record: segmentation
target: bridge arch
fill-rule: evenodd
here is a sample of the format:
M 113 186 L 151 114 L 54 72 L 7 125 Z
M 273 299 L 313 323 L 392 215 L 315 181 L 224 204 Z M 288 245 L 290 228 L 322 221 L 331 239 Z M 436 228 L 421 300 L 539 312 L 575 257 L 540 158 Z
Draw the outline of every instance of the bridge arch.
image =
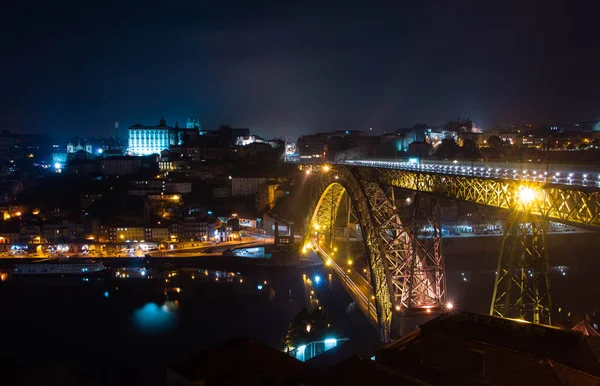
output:
M 312 179 L 313 198 L 306 224 L 306 245 L 312 245 L 321 256 L 333 261 L 335 271 L 361 309 L 379 329 L 381 341 L 389 341 L 394 313 L 403 313 L 410 309 L 421 307 L 436 307 L 445 303 L 445 279 L 442 274 L 435 277 L 438 271 L 427 269 L 427 256 L 420 252 L 423 242 L 411 237 L 409 228 L 403 224 L 398 215 L 394 202 L 393 188 L 381 185 L 375 182 L 362 180 L 348 168 L 336 165 L 335 169 L 313 169 Z M 359 224 L 369 272 L 368 283 L 375 299 L 356 293 L 361 286 L 361 278 L 350 272 L 339 268 L 329 254 L 332 241 L 335 236 L 335 223 L 344 195 L 349 198 Z M 329 239 L 329 245 L 321 245 Z

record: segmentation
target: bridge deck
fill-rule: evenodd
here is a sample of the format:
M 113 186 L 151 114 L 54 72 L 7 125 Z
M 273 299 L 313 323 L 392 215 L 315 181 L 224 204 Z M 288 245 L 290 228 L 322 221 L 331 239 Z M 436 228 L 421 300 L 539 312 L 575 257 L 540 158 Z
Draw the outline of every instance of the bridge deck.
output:
M 583 173 L 568 173 L 564 179 L 560 173 L 550 176 L 547 172 L 504 170 L 475 170 L 471 167 L 427 164 L 422 165 L 391 161 L 368 161 L 355 160 L 337 163 L 352 170 L 359 179 L 431 194 L 438 196 L 506 209 L 514 209 L 528 212 L 548 220 L 592 228 L 600 228 L 600 174 L 594 175 Z
M 332 256 L 325 250 L 318 245 L 314 239 L 311 241 L 315 252 L 323 261 L 328 267 L 332 269 L 346 290 L 353 300 L 374 326 L 378 325 L 375 301 L 372 297 L 371 285 L 357 272 L 352 268 L 342 268 L 346 265 L 342 258 L 338 256 Z

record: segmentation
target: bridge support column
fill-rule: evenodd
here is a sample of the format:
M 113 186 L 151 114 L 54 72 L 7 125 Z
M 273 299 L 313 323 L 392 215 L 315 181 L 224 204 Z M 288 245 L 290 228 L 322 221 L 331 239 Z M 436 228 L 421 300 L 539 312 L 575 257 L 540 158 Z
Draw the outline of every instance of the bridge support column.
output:
M 442 247 L 442 236 L 438 202 L 436 198 L 428 196 L 417 194 L 414 201 L 411 226 L 412 244 L 410 267 L 409 291 L 411 295 L 408 300 L 407 309 L 412 310 L 434 309 L 446 306 L 446 287 L 445 268 Z
M 490 310 L 490 315 L 527 320 L 534 323 L 551 324 L 551 303 L 549 277 L 549 269 L 546 242 L 546 223 L 525 213 L 514 213 L 505 220 L 504 231 Z
M 410 235 L 410 245 L 407 264 L 407 295 L 404 309 L 400 310 L 398 317 L 398 323 L 394 323 L 400 337 L 415 330 L 420 325 L 440 314 L 447 311 L 449 306 L 447 302 L 446 289 L 445 267 L 442 246 L 442 237 L 438 203 L 435 197 L 417 194 L 414 200 L 411 218 Z

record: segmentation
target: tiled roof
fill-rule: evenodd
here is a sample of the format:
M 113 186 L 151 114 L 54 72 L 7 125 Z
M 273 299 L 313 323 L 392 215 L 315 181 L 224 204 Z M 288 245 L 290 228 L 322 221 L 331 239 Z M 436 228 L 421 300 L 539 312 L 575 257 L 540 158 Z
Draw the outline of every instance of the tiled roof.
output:
M 420 329 L 382 348 L 376 355 L 378 363 L 395 371 L 409 375 L 434 384 L 443 381 L 449 384 L 461 384 L 465 379 L 488 384 L 509 385 L 516 384 L 573 385 L 565 380 L 579 377 L 593 383 L 600 374 L 600 337 L 586 336 L 579 332 L 479 314 L 460 312 L 453 312 L 441 316 L 422 325 Z M 553 367 L 553 363 L 560 364 Z
M 328 369 L 306 381 L 306 384 L 310 386 L 352 385 L 400 386 L 409 385 L 427 385 L 427 384 L 413 378 L 408 377 L 404 375 L 395 373 L 383 367 L 377 365 L 374 361 L 355 355 L 350 358 Z

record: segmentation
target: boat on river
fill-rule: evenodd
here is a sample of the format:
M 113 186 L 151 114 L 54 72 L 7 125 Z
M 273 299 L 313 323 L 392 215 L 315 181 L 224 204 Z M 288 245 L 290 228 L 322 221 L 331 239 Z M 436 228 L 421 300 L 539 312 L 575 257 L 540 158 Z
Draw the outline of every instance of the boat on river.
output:
M 50 275 L 69 276 L 83 276 L 99 274 L 105 272 L 106 268 L 103 263 L 91 260 L 60 260 L 45 260 L 14 265 L 13 275 L 18 276 L 46 276 Z

